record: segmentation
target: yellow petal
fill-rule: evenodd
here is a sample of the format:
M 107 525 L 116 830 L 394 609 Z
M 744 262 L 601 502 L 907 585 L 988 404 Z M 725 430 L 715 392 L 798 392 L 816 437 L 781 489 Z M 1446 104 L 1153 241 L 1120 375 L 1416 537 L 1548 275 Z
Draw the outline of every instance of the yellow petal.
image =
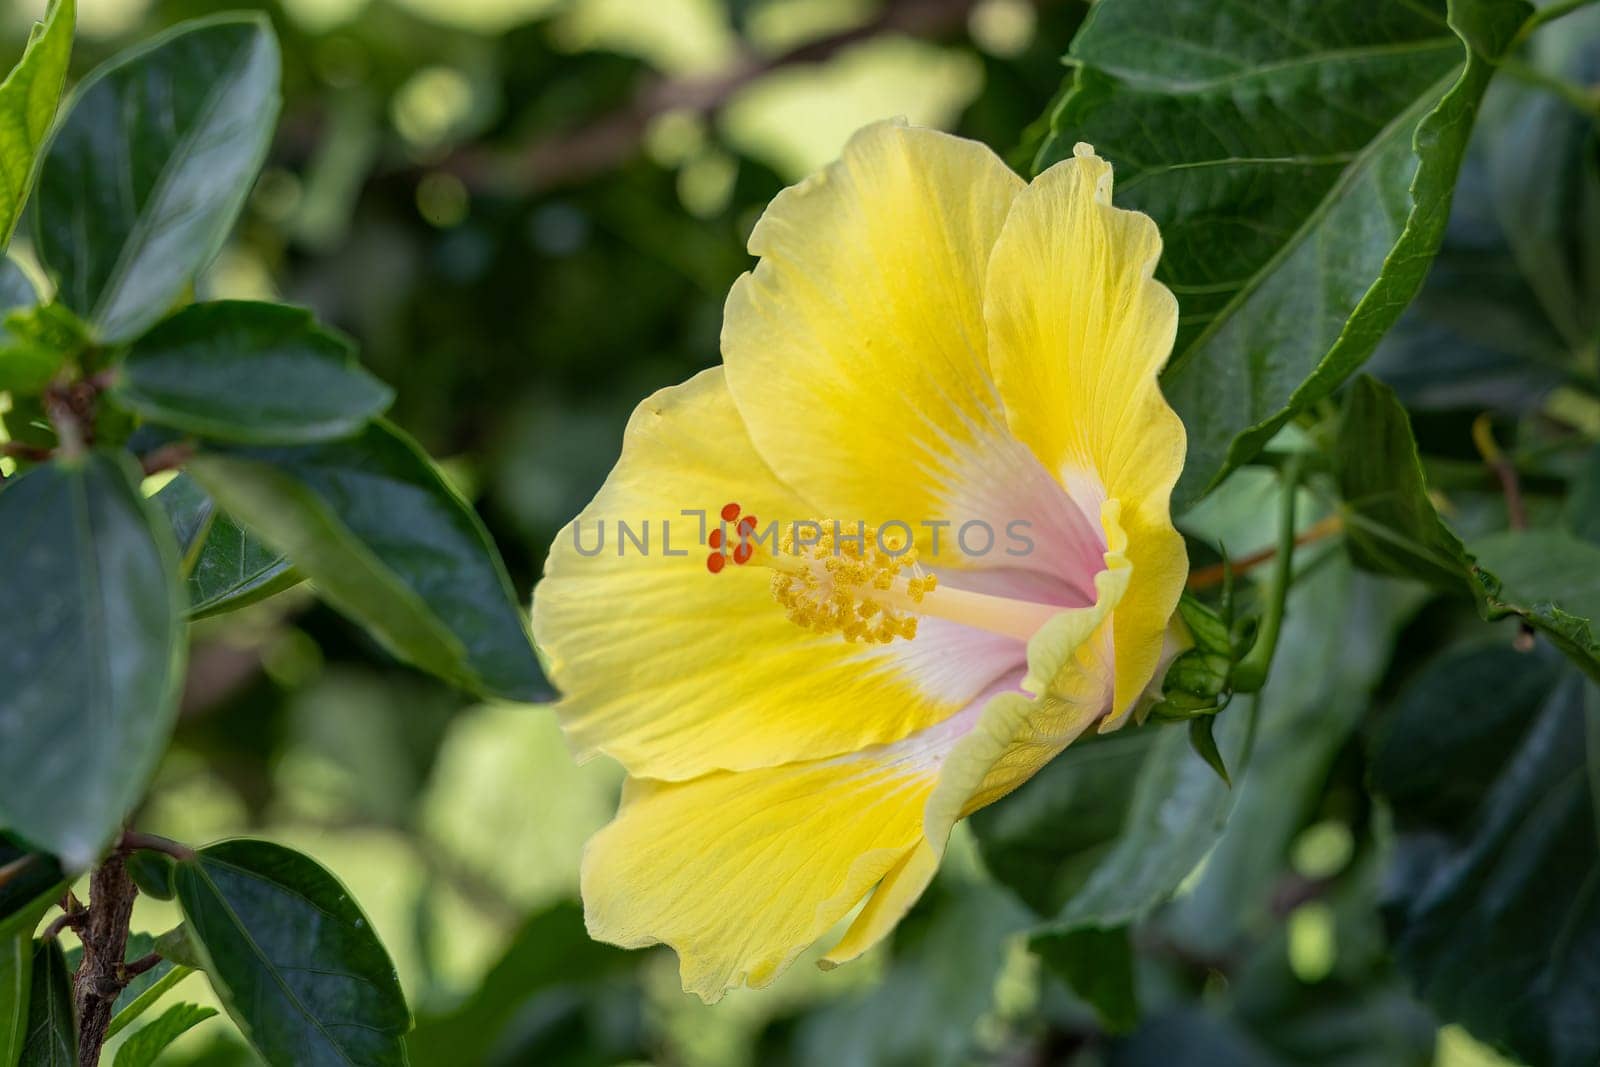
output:
M 756 454 L 725 387 L 720 367 L 652 396 L 639 406 L 629 424 L 620 461 L 591 505 L 556 539 L 534 599 L 533 626 L 562 699 L 556 708 L 564 729 L 581 758 L 603 751 L 637 776 L 680 780 L 718 769 L 746 769 L 846 753 L 906 736 L 955 713 L 993 680 L 993 674 L 953 669 L 965 651 L 937 641 L 877 645 L 847 644 L 838 635 L 810 633 L 789 622 L 769 591 L 770 571 L 728 564 L 720 574 L 709 574 L 698 519 L 682 517 L 681 509 L 706 509 L 714 527 L 721 505 L 733 501 L 762 524 L 816 514 L 776 479 Z M 637 535 L 649 524 L 649 555 L 616 537 L 620 519 Z M 607 526 L 603 552 L 584 555 L 595 548 L 601 521 Z M 663 541 L 661 523 L 671 520 L 671 552 Z
M 631 949 L 664 942 L 678 952 L 683 988 L 711 1002 L 736 985 L 764 986 L 850 911 L 921 842 L 923 805 L 933 785 L 932 771 L 863 755 L 739 773 L 718 773 L 680 784 L 630 780 L 618 818 L 590 841 L 583 860 L 582 891 L 590 936 Z
M 954 822 L 1023 783 L 1102 714 L 1112 693 L 1109 622 L 1127 588 L 1130 570 L 1114 501 L 1102 510 L 1108 549 L 1093 606 L 1060 612 L 1028 645 L 1028 685 L 1039 688 L 1034 696 L 1016 690 L 1017 676 L 1002 694 L 979 699 L 954 716 L 911 737 L 844 757 L 670 783 L 630 780 L 617 820 L 592 840 L 584 856 L 583 893 L 590 932 L 597 938 L 630 948 L 665 942 L 678 952 L 684 988 L 712 1001 L 733 985 L 765 985 L 865 897 L 867 902 L 822 963 L 825 968 L 852 959 L 886 936 L 912 906 L 935 874 Z
M 1105 726 L 1119 725 L 1154 674 L 1161 655 L 1163 635 L 1188 575 L 1184 545 L 1170 521 L 1169 498 L 1184 461 L 1184 426 L 1161 395 L 1156 378 L 1172 347 L 1178 308 L 1170 292 L 1152 277 L 1162 247 L 1156 225 L 1145 215 L 1111 207 L 1111 167 L 1081 144 L 1074 157 L 1050 168 L 1017 197 L 990 259 L 986 285 L 989 356 L 1010 428 L 1087 510 L 1096 498 L 1119 500 L 1132 571 L 1128 591 L 1114 621 L 1116 675 L 1113 713 Z
M 881 122 L 853 136 L 839 161 L 774 199 L 752 233 L 748 247 L 762 262 L 735 284 L 726 306 L 722 345 L 730 389 L 758 450 L 781 477 L 831 516 L 908 522 L 967 518 L 966 499 L 981 494 L 996 477 L 981 466 L 987 451 L 1002 478 L 1015 464 L 986 362 L 982 294 L 989 253 L 1022 182 L 984 145 L 928 130 Z M 918 550 L 928 551 L 920 528 Z

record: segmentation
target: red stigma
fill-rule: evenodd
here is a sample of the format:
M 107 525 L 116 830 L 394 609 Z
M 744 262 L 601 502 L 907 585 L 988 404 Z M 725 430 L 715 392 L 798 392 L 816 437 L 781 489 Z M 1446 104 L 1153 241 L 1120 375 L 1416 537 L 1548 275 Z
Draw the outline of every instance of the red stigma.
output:
M 721 510 L 720 514 L 722 519 L 727 522 L 733 522 L 738 519 L 741 509 L 737 503 L 727 503 Z
M 707 558 L 706 565 L 709 572 L 713 574 L 719 573 L 726 566 L 726 557 L 719 552 L 713 552 Z
M 753 546 L 747 541 L 742 541 L 736 548 L 733 553 L 734 562 L 741 565 L 745 564 L 751 557 L 753 552 Z
M 723 531 L 719 528 L 711 531 L 707 540 L 708 545 L 713 549 L 720 549 L 724 543 Z
M 754 530 L 757 525 L 757 518 L 752 515 L 748 515 L 738 521 L 738 532 L 741 538 L 747 537 Z

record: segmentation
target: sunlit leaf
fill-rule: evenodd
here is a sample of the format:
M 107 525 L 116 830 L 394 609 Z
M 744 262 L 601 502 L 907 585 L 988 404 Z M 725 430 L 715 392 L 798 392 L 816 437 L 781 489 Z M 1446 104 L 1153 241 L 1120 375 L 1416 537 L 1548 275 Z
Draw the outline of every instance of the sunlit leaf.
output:
M 264 16 L 227 15 L 182 25 L 101 67 L 77 88 L 41 167 L 36 203 L 37 252 L 59 283 L 58 298 L 86 321 L 101 341 L 130 341 L 163 316 L 222 245 L 251 188 L 273 133 L 279 105 L 279 54 L 276 40 Z
M 0 84 L 0 253 L 7 247 L 35 178 L 38 154 L 54 119 L 68 68 L 76 13 L 74 0 L 52 0 L 42 23 L 36 24 L 20 61 Z

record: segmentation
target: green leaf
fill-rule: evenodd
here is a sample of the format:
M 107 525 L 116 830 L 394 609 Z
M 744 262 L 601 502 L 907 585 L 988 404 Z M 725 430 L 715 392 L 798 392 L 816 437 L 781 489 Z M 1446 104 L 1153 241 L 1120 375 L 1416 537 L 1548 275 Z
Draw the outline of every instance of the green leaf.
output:
M 186 645 L 177 555 L 163 517 L 138 491 L 139 473 L 128 456 L 96 452 L 38 468 L 0 488 L 0 530 L 6 531 L 7 551 L 0 555 L 0 586 L 28 608 L 0 616 L 0 743 L 0 820 L 21 836 L 59 856 L 69 871 L 86 869 L 110 841 L 144 791 L 170 736 L 183 676 Z
M 17 395 L 30 396 L 42 393 L 68 359 L 80 352 L 84 340 L 80 325 L 69 311 L 54 303 L 11 310 L 0 322 L 0 389 Z
M 18 1063 L 19 1067 L 77 1067 L 77 1029 L 74 1017 L 71 982 L 62 950 L 57 939 L 34 942 L 26 1039 Z
M 1391 658 L 1396 637 L 1427 596 L 1426 591 L 1360 573 L 1336 556 L 1300 579 L 1290 594 L 1278 651 L 1279 663 L 1261 694 L 1260 722 L 1226 827 L 1196 881 L 1164 911 L 1161 920 L 1167 933 L 1200 958 L 1222 958 L 1237 951 L 1239 945 L 1280 924 L 1273 895 L 1289 868 L 1291 843 L 1313 814 L 1335 760 L 1359 726 Z
M 560 902 L 529 917 L 472 997 L 447 1014 L 421 1018 L 406 1043 L 413 1060 L 419 1064 L 493 1062 L 493 1052 L 518 1019 L 534 1013 L 541 996 L 567 997 L 574 986 L 589 986 L 629 971 L 637 959 L 624 950 L 592 940 L 586 932 L 581 906 Z
M 114 1061 L 115 1067 L 149 1067 L 170 1044 L 192 1028 L 217 1014 L 216 1009 L 188 1003 L 179 1003 L 170 1007 L 160 1016 L 131 1036 L 118 1051 Z
M 1387 904 L 1398 962 L 1424 1000 L 1444 1019 L 1459 1021 L 1481 1039 L 1511 1050 L 1522 1061 L 1563 1067 L 1600 1061 L 1600 1030 L 1594 1026 L 1595 960 L 1600 957 L 1600 834 L 1595 801 L 1600 784 L 1600 697 L 1593 685 L 1552 657 L 1495 644 L 1460 647 L 1435 660 L 1401 695 L 1373 754 L 1372 782 L 1390 803 L 1400 835 Z
M 1471 545 L 1481 575 L 1491 576 L 1498 593 L 1490 598 L 1485 614 L 1491 617 L 1517 616 L 1545 636 L 1590 677 L 1600 682 L 1600 644 L 1593 631 L 1594 620 L 1600 620 L 1600 545 L 1580 539 L 1565 530 L 1552 528 L 1505 532 L 1475 541 Z
M 163 853 L 145 850 L 139 850 L 127 855 L 125 865 L 130 877 L 141 893 L 159 900 L 172 900 L 174 893 L 172 885 L 173 859 Z
M 127 998 L 127 989 L 118 999 L 113 1017 L 107 1031 L 107 1038 L 113 1037 L 130 1025 L 157 1003 L 169 992 L 198 969 L 169 959 L 165 959 L 155 969 L 157 976 L 154 981 L 142 986 L 134 996 Z M 165 934 L 158 942 L 158 947 L 167 940 Z
M 1135 984 L 1134 956 L 1128 928 L 1111 929 L 1086 928 L 1062 933 L 1045 934 L 1033 939 L 1030 946 L 1048 968 L 1066 982 L 1073 992 L 1091 1006 L 1108 1033 L 1127 1033 L 1135 1027 L 1139 1018 L 1139 1006 Z
M 40 916 L 67 886 L 64 874 L 56 860 L 48 855 L 30 850 L 5 833 L 0 832 L 0 871 L 6 872 L 0 882 L 0 938 L 19 932 L 29 937 Z
M 134 344 L 120 369 L 112 400 L 157 424 L 219 440 L 261 444 L 297 444 L 348 436 L 390 404 L 393 392 L 358 365 L 351 341 L 319 326 L 309 311 L 283 305 L 242 301 L 227 301 L 190 306 L 164 321 Z
M 184 560 L 191 618 L 201 618 L 241 608 L 295 585 L 301 580 L 282 554 L 264 546 L 228 516 L 217 511 L 209 495 L 187 474 L 178 474 L 155 497 L 166 510 Z
M 193 860 L 179 862 L 174 884 L 191 940 L 222 1003 L 255 1049 L 269 1064 L 299 1067 L 315 1064 L 386 1065 L 407 1063 L 402 1037 L 410 1026 L 410 1016 L 390 958 L 348 891 L 329 873 L 303 854 L 265 841 L 233 840 L 202 848 Z
M 1413 577 L 1473 596 L 1483 617 L 1492 620 L 1515 616 L 1542 633 L 1591 677 L 1600 680 L 1600 647 L 1591 625 L 1600 615 L 1600 546 L 1557 528 L 1505 532 L 1474 542 L 1470 552 L 1442 521 L 1429 498 L 1406 411 L 1388 388 L 1365 378 L 1352 387 L 1336 451 L 1340 490 L 1345 499 L 1347 535 L 1352 557 L 1360 566 L 1383 573 Z
M 33 963 L 33 947 L 32 930 L 0 934 L 0 1067 L 15 1067 L 26 1039 Z
M 1459 538 L 1443 523 L 1428 495 L 1423 469 L 1407 413 L 1391 389 L 1368 376 L 1360 376 L 1348 390 L 1335 449 L 1336 472 L 1346 511 L 1346 544 L 1353 560 L 1367 571 L 1417 579 L 1482 597 L 1484 590 L 1472 577 L 1472 561 Z
M 53 122 L 65 80 L 71 51 L 75 17 L 75 0 L 52 0 L 43 22 L 34 26 L 22 57 L 0 85 L 0 252 L 8 245 L 35 178 L 39 150 Z
M 1233 799 L 1230 789 L 1191 747 L 1186 728 L 1151 724 L 1077 741 L 1009 797 L 974 815 L 972 822 L 988 869 L 1060 932 L 1086 927 L 1111 928 L 1136 920 L 1167 899 L 1218 839 Z M 1241 700 L 1216 723 L 1219 746 L 1230 765 L 1239 765 L 1248 731 L 1249 710 Z
M 994 1009 L 995 985 L 1014 935 L 1028 924 L 1030 916 L 1000 889 L 981 881 L 967 883 L 943 878 L 895 932 L 894 959 L 880 984 L 861 997 L 842 997 L 811 1015 L 801 1025 L 795 1039 L 796 1059 L 803 1067 L 875 1067 L 889 1063 L 924 1067 L 958 1067 L 978 1061 L 974 1029 L 979 1020 Z
M 328 602 L 370 630 L 399 657 L 465 688 L 513 700 L 537 700 L 545 690 L 522 612 L 492 541 L 472 509 L 458 496 L 415 443 L 385 423 L 376 422 L 348 440 L 298 447 L 266 448 L 213 448 L 196 456 L 187 468 L 221 506 L 269 545 L 281 550 Z
M 1175 500 L 1189 505 L 1260 448 L 1291 416 L 1330 392 L 1364 360 L 1419 287 L 1445 227 L 1451 191 L 1479 102 L 1496 60 L 1531 9 L 1523 0 L 1453 0 L 1448 10 L 1437 0 L 1331 0 L 1308 5 L 1290 0 L 1104 0 L 1096 5 L 1070 50 L 1074 82 L 1055 110 L 1038 169 L 1070 155 L 1074 141 L 1088 141 L 1116 167 L 1118 203 L 1149 213 L 1162 227 L 1165 249 L 1157 274 L 1174 292 L 1182 307 L 1178 338 L 1164 378 L 1165 392 L 1189 429 L 1189 454 Z
M 41 260 L 59 280 L 58 298 L 87 321 L 100 341 L 131 341 L 162 317 L 222 246 L 250 190 L 270 142 L 279 108 L 279 51 L 268 21 L 259 15 L 228 15 L 186 23 L 100 68 L 78 87 L 42 165 L 37 196 L 36 245 Z

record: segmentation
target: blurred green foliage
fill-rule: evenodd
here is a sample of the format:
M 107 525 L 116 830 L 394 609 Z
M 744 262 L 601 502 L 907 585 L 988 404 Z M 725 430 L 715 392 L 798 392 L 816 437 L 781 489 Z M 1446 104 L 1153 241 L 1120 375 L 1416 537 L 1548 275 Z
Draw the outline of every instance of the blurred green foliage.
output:
M 409 1044 L 416 1064 L 953 1064 L 960 1063 L 1453 1065 L 1501 1062 L 1458 1028 L 1440 1026 L 1399 979 L 1379 915 L 1381 875 L 1397 846 L 1427 878 L 1427 827 L 1479 799 L 1390 796 L 1397 814 L 1370 799 L 1419 711 L 1404 698 L 1424 662 L 1459 638 L 1505 640 L 1465 604 L 1357 574 L 1339 548 L 1320 547 L 1292 609 L 1258 722 L 1230 712 L 1217 727 L 1229 767 L 1248 748 L 1251 774 L 1231 792 L 1189 751 L 1181 732 L 1111 737 L 1077 748 L 980 821 L 981 847 L 963 828 L 937 885 L 888 945 L 853 967 L 823 974 L 803 961 L 773 987 L 707 1008 L 680 992 L 670 953 L 626 953 L 588 941 L 575 900 L 581 842 L 611 815 L 620 774 L 604 763 L 575 767 L 549 714 L 520 704 L 481 704 L 400 664 L 302 588 L 198 625 L 178 735 L 138 824 L 186 841 L 253 831 L 307 851 L 345 880 L 383 935 L 419 1021 Z M 859 124 L 895 113 L 984 140 L 1025 170 L 1086 3 L 1013 0 L 278 0 L 260 5 L 283 41 L 285 104 L 277 137 L 238 232 L 200 286 L 206 298 L 267 297 L 304 305 L 360 343 L 364 364 L 398 393 L 391 417 L 438 455 L 502 548 L 517 591 L 530 590 L 555 531 L 589 499 L 617 455 L 626 414 L 640 398 L 716 362 L 722 300 L 749 261 L 743 239 L 769 198 L 835 152 Z M 1523 81 L 1501 79 L 1472 144 L 1441 254 L 1420 297 L 1371 364 L 1410 407 L 1429 482 L 1449 495 L 1448 519 L 1466 540 L 1506 525 L 1499 487 L 1478 465 L 1465 427 L 1487 407 L 1514 438 L 1533 516 L 1565 515 L 1573 536 L 1600 541 L 1600 460 L 1581 468 L 1542 447 L 1573 428 L 1600 439 L 1594 384 L 1600 275 L 1600 176 L 1593 114 Z M 165 26 L 217 9 L 209 0 L 83 0 L 72 77 Z M 1248 468 L 1184 519 L 1195 542 L 1246 550 L 1275 543 L 1273 478 Z M 1518 63 L 1592 87 L 1600 76 L 1600 24 L 1590 19 Z M 252 1062 L 223 1024 L 200 1022 L 159 1061 L 197 1066 Z M 1097 892 L 1128 895 L 1110 931 L 1059 910 L 1113 849 L 1117 875 Z M 1078 766 L 1116 767 L 1118 757 L 1162 769 L 1162 790 L 1128 774 L 1098 790 Z M 1472 957 L 1425 957 L 1433 915 L 1410 916 L 1404 943 L 1430 967 L 1485 967 Z M 1049 965 L 1056 938 L 1105 958 L 1093 982 Z M 26 0 L 0 14 L 10 55 L 44 4 Z M 1142 862 L 1154 853 L 1190 871 L 1175 902 Z M 142 897 L 135 928 L 159 932 L 175 922 L 175 906 Z M 1027 945 L 1030 907 L 1056 924 Z M 1573 698 L 1543 713 L 1573 730 Z M 985 873 L 1031 887 L 1014 896 Z M 1307 524 L 1328 509 L 1307 495 Z M 209 1004 L 199 981 L 179 994 Z

